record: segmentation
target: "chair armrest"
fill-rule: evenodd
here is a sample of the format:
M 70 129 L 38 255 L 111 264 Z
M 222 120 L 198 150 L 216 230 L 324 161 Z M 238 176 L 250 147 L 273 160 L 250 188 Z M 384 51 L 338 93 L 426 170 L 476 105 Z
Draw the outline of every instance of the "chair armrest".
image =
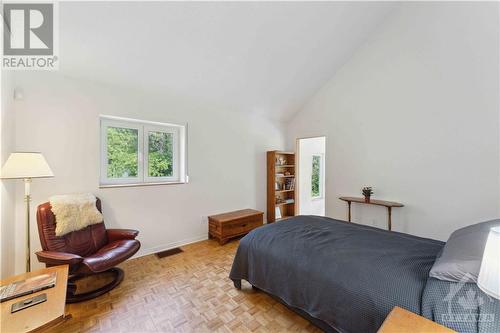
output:
M 66 264 L 73 265 L 78 264 L 82 262 L 84 258 L 78 255 L 70 253 L 51 251 L 40 251 L 36 253 L 39 261 L 49 265 L 61 265 Z
M 137 230 L 125 229 L 107 229 L 106 232 L 107 232 L 108 242 L 111 242 L 119 240 L 130 239 L 135 239 L 139 233 Z

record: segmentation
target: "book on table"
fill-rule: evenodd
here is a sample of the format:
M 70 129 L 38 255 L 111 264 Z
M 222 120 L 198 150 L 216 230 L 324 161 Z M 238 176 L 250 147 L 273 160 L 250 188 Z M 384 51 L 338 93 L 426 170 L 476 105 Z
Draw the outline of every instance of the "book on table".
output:
M 4 286 L 0 286 L 0 302 L 7 301 L 19 297 L 33 293 L 46 289 L 54 287 L 56 283 L 56 273 L 55 272 L 48 274 L 41 274 L 25 280 L 16 281 Z

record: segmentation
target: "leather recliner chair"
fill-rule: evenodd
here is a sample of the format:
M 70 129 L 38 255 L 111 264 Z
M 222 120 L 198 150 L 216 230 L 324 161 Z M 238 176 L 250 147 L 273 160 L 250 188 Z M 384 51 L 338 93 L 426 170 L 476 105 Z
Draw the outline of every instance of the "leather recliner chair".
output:
M 139 232 L 135 230 L 123 229 L 106 229 L 104 222 L 92 225 L 80 230 L 74 231 L 59 237 L 55 236 L 56 218 L 51 210 L 51 203 L 47 202 L 38 206 L 37 213 L 37 221 L 40 240 L 43 251 L 36 252 L 39 261 L 45 263 L 47 267 L 65 264 L 69 264 L 69 274 L 66 303 L 73 303 L 83 301 L 97 297 L 109 291 L 120 284 L 124 276 L 123 270 L 114 266 L 133 256 L 140 249 L 140 242 L 135 239 Z M 114 274 L 113 280 L 105 285 L 91 291 L 77 294 L 75 281 L 83 277 L 104 272 L 109 272 Z M 102 212 L 100 199 L 96 200 L 97 209 Z

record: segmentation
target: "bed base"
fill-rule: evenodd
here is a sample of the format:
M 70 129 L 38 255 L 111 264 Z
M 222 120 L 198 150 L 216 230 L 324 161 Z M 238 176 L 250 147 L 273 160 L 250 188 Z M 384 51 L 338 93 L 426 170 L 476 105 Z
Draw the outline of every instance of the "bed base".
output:
M 293 307 L 284 302 L 282 299 L 277 296 L 270 294 L 259 288 L 252 285 L 252 289 L 261 291 L 265 293 L 275 300 L 302 317 L 317 327 L 325 332 L 330 333 L 342 333 L 342 332 L 323 321 L 319 319 L 315 318 L 311 316 L 306 312 L 298 308 Z M 242 284 L 240 279 L 232 280 L 235 288 L 241 291 Z

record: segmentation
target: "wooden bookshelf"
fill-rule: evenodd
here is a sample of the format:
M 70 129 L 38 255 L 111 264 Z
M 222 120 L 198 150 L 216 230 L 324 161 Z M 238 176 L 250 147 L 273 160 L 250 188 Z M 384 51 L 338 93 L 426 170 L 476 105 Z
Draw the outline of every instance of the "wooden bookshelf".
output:
M 267 221 L 269 223 L 295 216 L 296 187 L 295 180 L 295 153 L 291 152 L 275 151 L 267 151 Z M 282 218 L 277 218 L 276 213 L 276 209 L 279 209 Z

